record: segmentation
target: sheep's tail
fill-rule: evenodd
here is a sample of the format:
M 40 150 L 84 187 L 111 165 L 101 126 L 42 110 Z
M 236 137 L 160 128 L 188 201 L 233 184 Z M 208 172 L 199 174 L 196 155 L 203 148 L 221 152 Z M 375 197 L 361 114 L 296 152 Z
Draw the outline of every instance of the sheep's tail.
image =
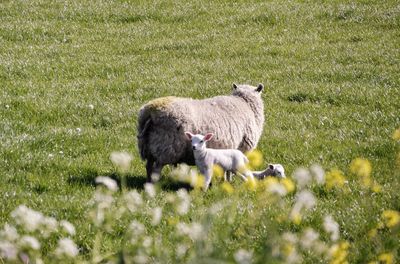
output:
M 148 117 L 146 118 L 139 119 L 138 133 L 137 138 L 138 142 L 138 146 L 141 158 L 143 159 L 141 160 L 146 160 L 147 158 L 147 136 L 150 126 L 151 128 L 152 122 L 151 118 L 150 116 L 146 116 Z

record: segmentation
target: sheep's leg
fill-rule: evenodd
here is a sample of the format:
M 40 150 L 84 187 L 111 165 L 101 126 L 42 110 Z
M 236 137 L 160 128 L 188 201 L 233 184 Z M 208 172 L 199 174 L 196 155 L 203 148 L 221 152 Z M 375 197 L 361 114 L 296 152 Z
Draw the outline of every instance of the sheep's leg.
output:
M 147 161 L 146 166 L 146 170 L 147 182 L 152 182 L 152 178 L 151 176 L 153 172 L 154 160 L 152 158 L 148 158 Z
M 242 180 L 247 181 L 246 175 L 245 177 L 242 173 L 241 173 L 237 171 L 234 173 L 242 178 Z
M 240 176 L 244 181 L 246 181 L 250 179 L 250 180 L 254 180 L 253 174 L 251 173 L 252 172 L 247 170 L 242 173 L 238 171 L 236 171 L 236 174 Z
M 163 165 L 160 164 L 156 162 L 154 165 L 152 173 L 150 177 L 151 177 L 151 182 L 155 182 L 159 181 L 159 180 L 161 177 L 161 172 L 163 168 Z

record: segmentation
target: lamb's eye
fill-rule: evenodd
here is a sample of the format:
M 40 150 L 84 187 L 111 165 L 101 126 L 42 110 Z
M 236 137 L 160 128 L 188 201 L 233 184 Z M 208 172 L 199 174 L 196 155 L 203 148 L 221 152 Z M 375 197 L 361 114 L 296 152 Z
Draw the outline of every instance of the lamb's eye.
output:
M 200 143 L 203 143 L 205 141 L 201 140 Z

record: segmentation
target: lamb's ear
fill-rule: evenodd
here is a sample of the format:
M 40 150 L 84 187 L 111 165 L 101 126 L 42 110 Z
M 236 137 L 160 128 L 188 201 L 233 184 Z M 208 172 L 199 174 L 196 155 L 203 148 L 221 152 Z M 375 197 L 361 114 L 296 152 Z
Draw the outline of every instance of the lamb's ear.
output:
M 185 135 L 191 140 L 194 135 L 193 134 L 189 132 L 185 132 Z
M 264 88 L 264 85 L 260 83 L 256 89 L 257 92 L 261 92 Z
M 238 87 L 234 82 L 232 86 L 233 88 L 234 89 L 236 90 Z
M 268 165 L 271 170 L 274 170 L 274 165 L 272 164 L 270 164 Z
M 212 133 L 207 133 L 204 138 L 204 141 L 208 141 L 212 139 L 213 135 Z

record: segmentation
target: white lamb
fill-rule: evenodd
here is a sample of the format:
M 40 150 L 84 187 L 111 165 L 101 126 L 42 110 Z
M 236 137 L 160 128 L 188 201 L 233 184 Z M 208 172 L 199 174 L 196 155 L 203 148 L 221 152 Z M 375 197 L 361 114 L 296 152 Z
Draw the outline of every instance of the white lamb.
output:
M 269 164 L 267 168 L 268 169 L 266 169 L 262 171 L 253 171 L 253 176 L 259 180 L 261 180 L 267 177 L 268 176 L 273 176 L 279 178 L 286 178 L 285 173 L 284 167 L 280 164 Z
M 253 181 L 253 175 L 250 171 L 246 169 L 246 163 L 249 162 L 246 156 L 240 151 L 236 149 L 211 149 L 206 147 L 206 142 L 210 140 L 213 136 L 213 134 L 209 133 L 204 136 L 200 134 L 195 135 L 189 132 L 185 132 L 186 136 L 190 139 L 196 164 L 201 174 L 205 175 L 205 188 L 206 190 L 211 182 L 213 172 L 213 168 L 214 164 L 218 165 L 226 172 L 232 172 L 242 177 L 243 180 L 247 181 L 249 177 Z

